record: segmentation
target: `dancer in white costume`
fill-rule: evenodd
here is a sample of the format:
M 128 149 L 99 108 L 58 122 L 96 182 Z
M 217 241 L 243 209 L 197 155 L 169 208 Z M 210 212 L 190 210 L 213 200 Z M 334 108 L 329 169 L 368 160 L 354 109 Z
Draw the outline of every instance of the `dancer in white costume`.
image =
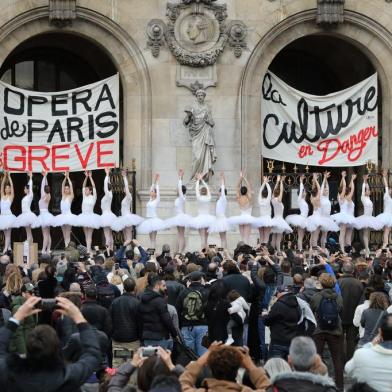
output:
M 318 239 L 322 222 L 320 208 L 320 195 L 321 191 L 318 179 L 319 173 L 313 173 L 312 185 L 311 198 L 311 203 L 313 207 L 313 211 L 312 215 L 308 217 L 307 224 L 308 231 L 311 233 L 310 242 L 310 246 L 314 247 L 318 245 Z
M 306 191 L 304 187 L 304 182 L 305 176 L 301 174 L 300 179 L 300 185 L 298 197 L 298 205 L 300 210 L 300 214 L 296 214 L 290 215 L 286 217 L 286 221 L 289 225 L 297 228 L 298 241 L 297 244 L 299 250 L 303 250 L 303 240 L 305 232 L 307 228 L 307 220 L 309 212 L 309 208 L 308 204 L 306 200 Z
M 291 233 L 292 230 L 283 217 L 284 211 L 284 206 L 282 202 L 283 195 L 284 189 L 284 177 L 278 176 L 276 184 L 273 193 L 272 201 L 272 205 L 274 209 L 274 217 L 272 220 L 273 225 L 272 230 L 272 246 L 279 252 L 281 249 L 281 245 L 282 237 L 283 233 Z
M 159 179 L 160 178 L 159 174 L 156 174 L 152 185 L 150 189 L 150 198 L 146 206 L 146 219 L 137 227 L 138 233 L 143 234 L 149 234 L 150 242 L 150 247 L 154 249 L 156 248 L 156 240 L 157 232 L 166 229 L 165 223 L 162 219 L 158 218 L 156 210 L 158 207 L 160 202 Z
M 320 201 L 320 211 L 322 216 L 321 235 L 320 245 L 324 248 L 327 242 L 327 238 L 328 232 L 332 231 L 336 232 L 339 231 L 339 227 L 336 224 L 331 217 L 331 202 L 329 198 L 330 193 L 329 192 L 329 188 L 328 179 L 330 176 L 330 172 L 325 172 L 323 177 L 323 181 L 321 186 Z
M 208 230 L 212 223 L 214 222 L 215 218 L 214 216 L 210 214 L 211 199 L 211 195 L 209 187 L 203 179 L 203 177 L 201 174 L 197 174 L 196 178 L 197 178 L 195 189 L 196 193 L 196 197 L 198 202 L 198 215 L 192 219 L 191 224 L 192 228 L 197 229 L 199 233 L 201 241 L 201 249 L 207 249 L 208 239 Z
M 101 206 L 102 214 L 100 218 L 102 224 L 100 224 L 103 229 L 105 238 L 105 243 L 108 250 L 113 251 L 113 235 L 112 230 L 116 228 L 116 223 L 118 219 L 116 215 L 111 211 L 111 208 L 113 197 L 112 187 L 110 181 L 110 169 L 106 168 L 105 171 L 106 175 L 104 181 L 104 195 L 101 200 Z
M 191 216 L 185 213 L 186 194 L 187 190 L 185 185 L 183 185 L 183 180 L 184 172 L 182 169 L 179 171 L 177 188 L 178 196 L 175 200 L 174 204 L 176 215 L 166 220 L 165 223 L 166 227 L 169 228 L 176 227 L 178 234 L 178 252 L 182 254 L 184 252 L 186 244 L 185 235 L 185 228 L 190 227 L 192 218 Z
M 42 253 L 46 254 L 51 252 L 51 240 L 50 227 L 55 225 L 55 221 L 54 217 L 49 211 L 49 204 L 51 199 L 50 188 L 48 185 L 47 176 L 47 172 L 42 172 L 43 177 L 41 183 L 41 187 L 39 205 L 40 214 L 35 222 L 32 226 L 32 228 L 36 228 L 41 227 L 43 239 Z
M 11 249 L 11 234 L 13 225 L 16 219 L 15 215 L 12 214 L 11 210 L 11 206 L 13 202 L 14 196 L 14 188 L 11 176 L 8 172 L 4 172 L 1 184 L 1 194 L 0 207 L 1 211 L 0 222 L 0 228 L 4 233 L 5 240 L 4 245 L 3 253 L 4 253 Z
M 92 177 L 91 171 L 87 171 L 85 174 L 85 178 L 83 184 L 83 191 L 82 210 L 81 214 L 78 215 L 77 220 L 78 226 L 83 227 L 84 232 L 86 241 L 87 253 L 91 253 L 92 238 L 94 229 L 99 229 L 101 222 L 101 217 L 97 214 L 94 213 L 94 209 L 97 199 L 97 195 L 95 183 Z M 87 186 L 87 182 L 89 179 L 91 185 Z
M 121 217 L 118 217 L 112 226 L 115 231 L 123 231 L 125 242 L 131 241 L 133 237 L 132 232 L 132 227 L 138 225 L 143 222 L 143 218 L 137 215 L 132 213 L 132 194 L 131 194 L 127 176 L 127 172 L 123 169 L 122 176 L 124 185 L 124 189 L 125 195 L 121 203 Z
M 64 173 L 65 176 L 62 182 L 62 197 L 61 201 L 60 206 L 61 213 L 54 218 L 54 226 L 61 227 L 62 232 L 65 246 L 66 247 L 70 244 L 71 236 L 72 226 L 76 226 L 78 217 L 71 212 L 71 207 L 74 197 L 74 193 L 72 181 L 71 182 L 69 175 L 69 171 Z
M 340 212 L 331 216 L 337 225 L 338 224 L 340 229 L 339 240 L 340 248 L 343 253 L 345 252 L 345 246 L 351 245 L 352 231 L 356 221 L 354 215 L 354 209 L 355 207 L 352 198 L 354 194 L 355 188 L 354 181 L 356 178 L 356 174 L 353 174 L 351 178 L 351 182 L 349 186 L 347 186 L 346 181 L 346 173 L 344 170 L 342 173 L 342 177 L 339 189 L 338 199 L 340 207 Z
M 27 185 L 25 186 L 24 191 L 25 195 L 22 199 L 21 204 L 22 211 L 20 215 L 16 219 L 13 226 L 15 228 L 19 228 L 24 227 L 26 232 L 26 240 L 31 243 L 33 242 L 32 227 L 37 221 L 37 217 L 31 210 L 31 206 L 33 199 L 33 189 L 32 172 L 28 173 L 29 180 Z
M 364 209 L 364 214 L 356 218 L 355 223 L 355 229 L 362 230 L 364 246 L 365 246 L 365 253 L 368 258 L 370 251 L 369 248 L 369 244 L 370 230 L 381 230 L 383 226 L 377 218 L 373 216 L 373 203 L 370 198 L 370 188 L 368 182 L 368 175 L 364 175 L 363 180 L 361 196 L 361 201 L 363 205 Z
M 253 226 L 258 229 L 259 233 L 259 238 L 260 244 L 267 244 L 269 241 L 269 237 L 273 226 L 272 213 L 271 201 L 272 197 L 272 192 L 271 188 L 269 184 L 269 178 L 265 176 L 263 178 L 263 183 L 260 188 L 258 196 L 259 212 L 259 217 L 255 218 L 255 222 Z
M 255 219 L 252 215 L 252 197 L 253 191 L 250 183 L 244 176 L 242 170 L 240 173 L 240 178 L 237 187 L 237 201 L 242 215 L 230 217 L 228 220 L 230 225 L 234 226 L 238 225 L 240 233 L 241 240 L 248 244 L 249 244 L 252 227 L 255 223 Z M 241 185 L 244 181 L 245 185 Z
M 378 221 L 382 224 L 383 228 L 383 248 L 387 247 L 389 243 L 389 238 L 390 232 L 392 225 L 392 196 L 391 198 L 392 191 L 389 187 L 388 182 L 388 170 L 383 170 L 382 174 L 383 178 L 384 188 L 384 205 L 383 212 L 377 216 Z
M 209 233 L 219 233 L 220 238 L 221 242 L 221 246 L 223 249 L 227 249 L 227 231 L 230 231 L 230 225 L 226 217 L 227 199 L 227 191 L 225 187 L 225 182 L 224 173 L 222 172 L 220 176 L 221 178 L 221 185 L 219 191 L 219 198 L 216 203 L 216 216 L 213 223 L 209 226 Z

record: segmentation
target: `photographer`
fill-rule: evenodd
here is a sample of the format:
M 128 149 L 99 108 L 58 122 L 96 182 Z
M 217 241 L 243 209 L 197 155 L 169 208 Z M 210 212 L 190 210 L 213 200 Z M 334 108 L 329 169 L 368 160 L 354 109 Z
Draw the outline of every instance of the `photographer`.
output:
M 7 349 L 10 339 L 21 322 L 28 317 L 38 313 L 42 310 L 37 309 L 42 299 L 38 297 L 31 297 L 21 306 L 5 327 L 0 328 L 0 389 L 4 392 L 13 391 L 30 392 L 36 390 L 41 392 L 78 391 L 80 387 L 96 369 L 101 361 L 100 349 L 96 335 L 79 310 L 73 303 L 66 299 L 60 297 L 56 298 L 57 306 L 60 313 L 69 317 L 77 324 L 80 333 L 82 345 L 81 356 L 77 362 L 66 366 L 61 358 L 59 340 L 54 329 L 45 325 L 38 326 L 27 336 L 26 347 L 26 358 L 21 358 L 16 355 L 7 353 Z

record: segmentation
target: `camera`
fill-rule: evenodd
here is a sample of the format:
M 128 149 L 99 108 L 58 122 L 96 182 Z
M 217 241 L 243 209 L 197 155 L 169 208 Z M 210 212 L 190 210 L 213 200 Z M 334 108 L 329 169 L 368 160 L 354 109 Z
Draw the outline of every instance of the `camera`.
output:
M 34 306 L 36 307 L 34 308 L 40 309 L 43 311 L 52 312 L 56 309 L 58 308 L 57 301 L 54 299 L 48 298 L 44 298 Z
M 143 347 L 142 350 L 141 356 L 144 358 L 152 357 L 152 356 L 156 355 L 157 351 L 158 351 L 158 347 L 148 346 L 147 347 Z
M 132 358 L 134 354 L 133 350 L 123 349 L 114 349 L 113 352 L 113 356 L 116 358 L 121 358 L 125 360 L 130 359 Z
M 119 263 L 115 263 L 114 266 L 115 271 L 119 270 Z

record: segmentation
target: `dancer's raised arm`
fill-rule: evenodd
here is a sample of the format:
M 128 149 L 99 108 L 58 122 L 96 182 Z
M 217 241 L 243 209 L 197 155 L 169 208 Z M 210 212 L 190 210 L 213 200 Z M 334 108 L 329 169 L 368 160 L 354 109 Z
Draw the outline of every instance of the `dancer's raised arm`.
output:
M 33 176 L 32 172 L 29 172 L 28 175 L 29 179 L 28 184 L 28 195 L 31 199 L 33 196 L 33 185 L 32 176 Z
M 364 204 L 366 197 L 366 190 L 367 190 L 369 186 L 368 185 L 368 175 L 363 175 L 363 181 L 361 193 L 361 202 Z
M 357 176 L 356 174 L 353 174 L 351 178 L 350 187 L 350 195 L 349 193 L 348 197 L 351 201 L 354 194 L 355 188 L 355 184 L 354 182 Z
M 272 192 L 271 188 L 269 184 L 269 178 L 266 176 L 264 176 L 263 179 L 263 183 L 260 188 L 259 192 L 258 199 L 259 204 L 261 204 L 264 198 L 263 199 L 262 194 L 265 188 L 267 188 L 267 196 L 265 199 L 268 201 L 266 202 L 270 202 L 272 197 Z
M 222 198 L 226 198 L 225 187 L 225 179 L 224 174 L 222 171 L 220 175 L 221 179 L 221 186 L 220 190 L 221 190 L 220 194 Z
M 46 194 L 45 190 L 45 186 L 49 185 L 48 184 L 47 179 L 47 172 L 42 172 L 43 177 L 41 182 L 41 186 L 40 193 L 41 199 L 46 199 L 48 195 Z
M 13 181 L 11 177 L 11 175 L 8 171 L 7 173 L 10 185 L 11 190 L 10 195 L 10 200 L 13 201 L 14 197 L 14 186 Z
M 338 197 L 340 200 L 344 199 L 346 191 L 346 171 L 342 171 L 341 176 L 340 186 L 341 190 L 339 194 L 338 193 Z
M 244 177 L 242 171 L 241 174 L 242 178 L 248 189 L 248 191 L 246 195 L 246 197 L 250 200 L 252 196 L 253 191 L 251 183 L 249 182 L 245 176 Z
M 93 192 L 92 193 L 95 198 L 97 197 L 96 186 L 92 176 L 92 172 L 90 171 L 88 171 L 88 176 L 90 180 L 92 188 L 93 188 Z
M 383 181 L 385 194 L 387 196 L 389 196 L 389 192 L 388 175 L 388 170 L 384 169 L 382 172 Z
M 108 187 L 110 179 L 110 169 L 106 168 L 105 171 L 106 175 L 104 181 L 104 193 L 106 196 L 110 194 L 109 187 Z
M 151 190 L 154 190 L 155 188 L 156 195 L 156 199 L 158 203 L 160 200 L 160 196 L 159 183 L 160 175 L 158 172 L 156 175 L 155 173 L 154 181 L 152 185 Z
M 304 186 L 303 181 L 304 183 L 305 176 L 302 174 L 300 177 L 300 186 L 299 191 L 298 200 L 302 200 L 304 191 Z
M 283 176 L 281 177 L 280 178 L 280 183 L 279 194 L 278 198 L 279 202 L 282 202 L 284 190 L 284 181 L 285 177 Z
M 314 187 L 316 187 L 317 191 L 317 192 L 316 196 L 312 197 L 315 199 L 319 199 L 320 198 L 320 194 L 321 190 L 320 185 L 318 179 L 318 173 L 314 173 L 313 176 L 313 180 L 312 182 Z
M 324 174 L 322 183 L 321 188 L 321 193 L 323 196 L 325 189 L 327 189 L 328 195 L 327 195 L 329 198 L 329 189 L 328 178 L 330 177 L 330 173 L 329 172 L 325 172 Z
M 178 183 L 178 194 L 180 198 L 184 198 L 184 196 L 182 188 L 183 182 L 182 184 L 184 173 L 185 172 L 181 169 L 179 170 Z

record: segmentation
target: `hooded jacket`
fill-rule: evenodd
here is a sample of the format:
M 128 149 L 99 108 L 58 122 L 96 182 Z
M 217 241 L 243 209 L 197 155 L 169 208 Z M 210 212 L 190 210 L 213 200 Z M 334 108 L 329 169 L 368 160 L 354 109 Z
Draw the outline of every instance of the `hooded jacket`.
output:
M 268 388 L 267 392 L 299 392 L 297 391 L 306 392 L 336 392 L 338 391 L 334 384 L 333 380 L 328 377 L 315 374 L 308 372 L 296 372 L 278 374 L 272 381 L 272 385 Z
M 141 302 L 138 308 L 138 312 L 140 316 L 140 321 L 142 325 L 142 340 L 155 340 L 168 339 L 170 334 L 174 339 L 178 335 L 168 311 L 168 308 L 163 296 L 150 288 L 147 288 L 141 296 Z
M 301 317 L 301 313 L 296 296 L 290 292 L 280 297 L 274 304 L 264 321 L 265 325 L 270 327 L 271 335 L 271 344 L 281 344 L 279 345 L 289 346 L 292 339 L 297 335 L 298 329 L 298 323 Z

